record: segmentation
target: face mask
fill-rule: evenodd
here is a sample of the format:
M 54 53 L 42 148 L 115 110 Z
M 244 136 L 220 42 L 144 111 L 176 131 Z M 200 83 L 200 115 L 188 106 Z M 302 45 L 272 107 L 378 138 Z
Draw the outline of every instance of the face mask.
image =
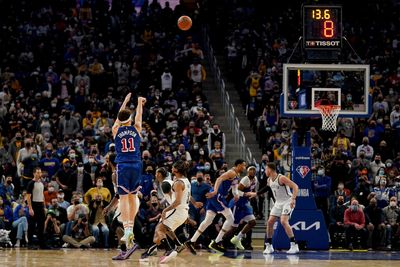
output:
M 352 99 L 352 97 L 347 97 L 347 101 L 351 101 Z
M 97 187 L 103 187 L 103 183 L 97 183 Z
M 377 203 L 373 202 L 374 203 L 370 203 L 371 208 L 372 207 L 376 207 L 377 205 Z
M 69 165 L 71 164 L 68 163 L 64 164 L 65 169 L 66 168 L 69 168 L 71 166 Z
M 59 194 L 58 193 L 57 198 L 62 199 L 64 198 L 64 194 Z
M 210 169 L 210 165 L 205 165 L 204 167 L 205 171 L 209 171 Z
M 78 199 L 74 200 L 74 205 L 78 205 L 80 203 Z
M 52 108 L 56 108 L 57 104 L 56 103 L 52 103 L 51 106 Z
M 345 189 L 344 188 L 344 185 L 338 185 L 338 189 L 341 190 Z
M 200 150 L 199 153 L 200 155 L 204 155 L 204 151 L 202 150 Z
M 214 129 L 214 133 L 217 134 L 218 133 L 218 129 Z
M 71 159 L 75 159 L 76 155 L 77 154 L 70 154 L 69 157 Z
M 111 153 L 112 152 L 115 152 L 115 147 L 114 146 L 110 148 Z
M 323 176 L 324 174 L 324 170 L 318 170 L 317 174 L 318 172 L 318 175 Z
M 354 212 L 358 211 L 358 205 L 351 205 L 350 208 L 352 212 Z
M 344 201 L 339 201 L 337 202 L 339 206 L 344 204 Z
M 49 114 L 44 114 L 44 118 L 47 119 L 49 118 Z
M 389 169 L 392 165 L 391 163 L 387 163 L 386 165 Z
M 31 143 L 26 143 L 26 147 L 29 148 L 31 147 Z
M 82 172 L 84 168 L 83 166 L 81 167 L 77 167 L 78 172 Z
M 12 183 L 11 179 L 10 181 L 9 179 L 6 183 L 9 185 L 13 184 Z M 400 183 L 399 182 L 399 184 L 400 184 Z
M 157 207 L 158 205 L 158 203 L 152 203 L 153 208 L 154 207 Z
M 69 105 L 69 102 L 65 102 L 65 105 Z
M 83 199 L 82 197 L 80 198 L 79 199 L 79 203 L 82 203 Z
M 89 158 L 89 163 L 93 164 L 95 162 L 94 158 Z
M 380 180 L 380 185 L 381 185 L 385 186 L 386 184 L 386 180 L 382 180 L 381 182 Z
M 144 156 L 143 158 L 144 160 L 148 160 L 149 158 L 149 156 Z
M 379 164 L 380 162 L 380 160 L 375 160 L 375 163 Z
M 198 145 L 194 145 L 193 148 L 195 150 L 196 150 L 200 147 Z
M 200 183 L 203 181 L 203 177 L 197 177 L 197 181 Z
M 390 201 L 390 207 L 396 207 L 397 205 L 396 201 Z
M 46 155 L 47 157 L 51 157 L 52 153 L 52 151 L 50 150 L 46 150 Z
M 32 154 L 31 157 L 35 159 L 39 158 L 38 157 L 38 155 L 36 154 Z
M 365 154 L 360 154 L 360 158 L 363 159 L 365 156 Z

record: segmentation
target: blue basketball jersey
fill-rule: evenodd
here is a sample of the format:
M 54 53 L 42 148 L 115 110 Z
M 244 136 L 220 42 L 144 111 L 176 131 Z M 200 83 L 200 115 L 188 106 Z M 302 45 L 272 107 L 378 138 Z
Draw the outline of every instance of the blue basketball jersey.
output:
M 223 196 L 227 196 L 232 185 L 234 185 L 238 184 L 239 179 L 238 175 L 231 180 L 227 180 L 223 181 L 221 185 L 220 185 L 218 189 L 218 193 Z
M 123 163 L 139 161 L 141 160 L 140 146 L 141 142 L 141 138 L 134 126 L 121 126 L 118 130 L 114 140 L 116 152 L 116 158 L 115 163 Z

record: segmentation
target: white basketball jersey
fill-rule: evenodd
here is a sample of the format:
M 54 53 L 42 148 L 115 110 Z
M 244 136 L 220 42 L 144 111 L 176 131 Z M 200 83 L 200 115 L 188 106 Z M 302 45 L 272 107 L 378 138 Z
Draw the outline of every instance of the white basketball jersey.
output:
M 289 186 L 285 185 L 280 185 L 279 183 L 279 179 L 281 175 L 282 174 L 278 174 L 274 181 L 270 177 L 268 180 L 269 185 L 271 188 L 276 202 L 284 202 L 290 199 L 292 195 L 291 191 Z
M 184 183 L 184 189 L 181 203 L 175 208 L 178 210 L 187 210 L 189 209 L 189 205 L 191 193 L 191 185 L 188 179 L 186 178 L 179 178 L 181 179 L 177 179 L 173 182 L 175 183 L 178 181 L 180 181 Z M 177 193 L 173 192 L 173 202 L 176 198 L 176 194 Z

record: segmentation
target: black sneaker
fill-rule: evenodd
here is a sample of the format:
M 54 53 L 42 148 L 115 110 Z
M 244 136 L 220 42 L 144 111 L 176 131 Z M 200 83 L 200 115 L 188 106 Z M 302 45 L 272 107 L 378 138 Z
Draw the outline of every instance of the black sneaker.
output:
M 221 242 L 217 243 L 216 243 L 213 239 L 209 245 L 209 248 L 215 251 L 215 252 L 224 253 L 226 252 L 226 249 L 222 246 Z
M 190 251 L 193 255 L 196 255 L 197 254 L 194 246 L 194 243 L 189 240 L 190 241 L 186 241 L 184 244 Z

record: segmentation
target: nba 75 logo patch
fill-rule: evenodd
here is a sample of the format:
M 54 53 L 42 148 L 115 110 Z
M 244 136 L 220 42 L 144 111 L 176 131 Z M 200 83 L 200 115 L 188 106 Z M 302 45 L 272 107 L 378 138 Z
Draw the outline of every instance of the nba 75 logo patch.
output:
M 300 175 L 303 179 L 304 179 L 307 174 L 309 173 L 310 169 L 308 166 L 298 166 L 296 169 L 296 170 Z

